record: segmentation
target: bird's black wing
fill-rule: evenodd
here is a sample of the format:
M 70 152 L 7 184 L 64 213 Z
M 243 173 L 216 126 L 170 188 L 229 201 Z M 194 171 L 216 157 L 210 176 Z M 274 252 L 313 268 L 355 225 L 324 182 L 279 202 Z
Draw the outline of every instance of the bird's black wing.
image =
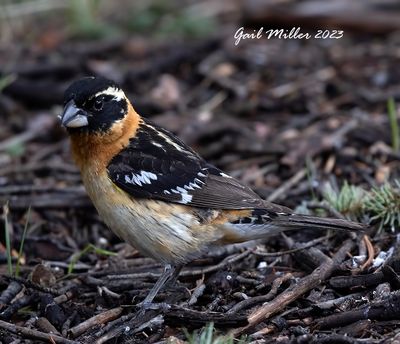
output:
M 109 177 L 119 188 L 136 198 L 144 198 L 161 200 L 169 202 L 191 205 L 196 207 L 220 209 L 247 209 L 261 207 L 265 208 L 265 201 L 250 189 L 224 173 L 215 167 L 207 163 L 191 149 L 171 133 L 146 120 L 141 122 L 134 138 L 130 139 L 130 144 L 111 160 L 108 166 Z

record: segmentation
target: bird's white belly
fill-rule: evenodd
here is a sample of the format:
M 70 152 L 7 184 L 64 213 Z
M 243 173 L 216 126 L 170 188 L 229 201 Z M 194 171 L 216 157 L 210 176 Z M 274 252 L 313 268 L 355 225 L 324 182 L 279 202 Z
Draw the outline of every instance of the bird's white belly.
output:
M 199 220 L 183 206 L 152 200 L 136 200 L 131 198 L 123 191 L 114 186 L 107 176 L 89 180 L 83 178 L 87 191 L 102 219 L 114 233 L 144 254 L 165 263 L 184 263 L 194 257 L 193 253 L 199 251 L 199 239 L 193 233 L 192 228 L 199 224 Z

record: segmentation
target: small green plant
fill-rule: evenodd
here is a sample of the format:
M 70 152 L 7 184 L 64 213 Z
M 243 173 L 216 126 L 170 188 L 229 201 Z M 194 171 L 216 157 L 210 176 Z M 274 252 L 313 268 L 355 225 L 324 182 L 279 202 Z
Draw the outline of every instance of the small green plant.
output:
M 400 146 L 399 137 L 399 131 L 397 117 L 397 113 L 394 99 L 393 98 L 389 98 L 387 104 L 388 113 L 391 130 L 392 148 L 395 152 L 399 151 Z
M 175 17 L 169 16 L 165 18 L 161 21 L 160 26 L 159 35 L 163 37 L 172 35 L 185 36 L 185 37 L 198 38 L 204 37 L 212 33 L 215 29 L 216 25 L 213 18 L 203 17 L 198 17 L 192 14 L 182 13 L 178 13 Z
M 6 75 L 0 78 L 0 93 L 2 92 L 4 88 L 5 88 L 15 81 L 17 77 L 13 74 L 8 74 L 10 75 Z
M 132 31 L 146 33 L 152 32 L 156 36 L 163 38 L 173 36 L 182 36 L 194 38 L 201 38 L 215 32 L 216 26 L 215 18 L 202 15 L 177 6 L 175 3 L 162 0 L 156 0 L 139 9 L 134 8 L 130 17 L 127 23 L 127 28 Z
M 324 199 L 335 209 L 344 215 L 352 219 L 354 219 L 361 215 L 363 208 L 363 203 L 366 193 L 361 187 L 350 185 L 346 182 L 339 191 L 334 190 L 332 186 L 329 184 L 324 188 L 323 195 Z
M 307 154 L 306 161 L 306 174 L 310 191 L 311 193 L 312 198 L 314 201 L 318 198 L 317 197 L 315 193 L 313 183 L 315 172 L 315 166 L 313 162 L 311 157 L 308 155 Z
M 16 142 L 8 146 L 4 151 L 12 157 L 18 157 L 22 156 L 25 152 L 26 148 L 24 143 L 22 142 Z
M 18 277 L 19 277 L 20 268 L 20 264 L 23 252 L 24 245 L 27 231 L 28 230 L 28 226 L 30 219 L 31 207 L 29 207 L 28 210 L 24 227 L 24 230 L 22 236 L 19 250 L 16 267 L 15 272 L 15 276 Z
M 143 8 L 132 7 L 130 15 L 127 24 L 127 28 L 132 31 L 144 33 L 149 32 L 154 32 L 154 28 L 158 26 L 160 19 L 168 13 L 174 10 L 172 3 L 166 1 L 158 0 L 149 2 L 146 6 L 141 7 Z
M 391 230 L 394 232 L 396 228 L 400 226 L 400 184 L 398 180 L 395 180 L 393 187 L 389 182 L 377 188 L 373 188 L 365 199 L 364 204 L 364 210 L 371 215 L 371 220 L 379 221 L 380 225 L 380 229 L 381 231 L 385 225 L 390 226 Z
M 10 223 L 8 219 L 9 213 L 9 207 L 7 202 L 3 207 L 4 224 L 5 232 L 5 238 L 7 257 L 7 270 L 9 275 L 11 276 L 14 274 L 13 270 L 12 261 L 12 252 L 10 234 L 12 232 L 12 228 Z M 15 271 L 15 277 L 19 277 L 20 268 L 21 260 L 23 253 L 24 244 L 30 218 L 31 206 L 28 209 L 26 221 L 24 226 L 24 230 L 22 236 L 18 254 L 17 262 Z
M 8 220 L 9 211 L 9 207 L 7 202 L 3 207 L 4 225 L 5 235 L 5 239 L 7 258 L 7 272 L 11 277 L 13 273 L 12 260 L 11 248 L 10 233 L 12 229 L 11 230 L 11 225 Z
M 370 191 L 366 191 L 359 187 L 345 183 L 337 193 L 329 184 L 325 189 L 323 193 L 324 198 L 330 205 L 341 213 L 352 219 L 358 219 L 363 215 L 368 216 L 371 222 L 378 221 L 380 231 L 385 227 L 389 227 L 394 232 L 400 225 L 400 182 L 396 179 L 392 185 L 388 182 L 379 187 L 372 188 Z
M 76 263 L 85 255 L 91 252 L 94 252 L 95 254 L 109 256 L 113 256 L 118 255 L 114 252 L 99 248 L 92 244 L 88 244 L 83 250 L 73 255 L 70 263 L 68 267 L 68 274 L 71 274 L 73 271 Z
M 70 29 L 73 35 L 84 38 L 94 39 L 103 38 L 114 34 L 117 32 L 116 28 L 107 24 L 101 20 L 99 14 L 100 0 L 70 0 L 69 13 Z
M 26 306 L 24 307 L 19 309 L 18 312 L 19 315 L 28 316 L 34 316 L 34 312 L 35 312 L 33 308 L 31 307 L 33 306 Z
M 241 344 L 245 344 L 247 341 L 243 338 L 237 340 L 232 336 L 216 335 L 215 332 L 214 324 L 211 322 L 198 332 L 199 331 L 194 331 L 193 333 L 189 333 L 185 328 L 184 330 L 187 340 L 189 344 L 235 344 L 233 343 Z

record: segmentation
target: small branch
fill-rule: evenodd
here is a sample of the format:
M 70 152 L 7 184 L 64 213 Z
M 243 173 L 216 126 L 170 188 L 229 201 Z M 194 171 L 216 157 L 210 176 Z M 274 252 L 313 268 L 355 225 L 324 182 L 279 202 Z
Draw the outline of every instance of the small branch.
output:
M 375 255 L 375 251 L 373 246 L 367 235 L 364 235 L 363 238 L 363 242 L 365 243 L 367 250 L 368 254 L 368 258 L 365 262 L 361 267 L 361 270 L 363 270 L 371 264 L 372 264 Z
M 212 272 L 217 271 L 223 268 L 228 265 L 230 265 L 241 260 L 246 257 L 251 253 L 254 251 L 251 249 L 247 249 L 247 250 L 241 253 L 227 257 L 224 259 L 219 263 L 205 268 L 199 269 L 188 270 L 184 270 L 178 275 L 181 277 L 192 276 L 201 275 Z
M 35 0 L 31 1 L 27 1 L 23 3 L 12 4 L 12 3 L 3 6 L 2 10 L 0 13 L 0 19 L 9 18 L 19 18 L 22 16 L 29 16 L 37 13 L 44 12 L 52 10 L 57 10 L 65 8 L 68 6 L 68 2 L 49 0 Z
M 332 236 L 325 236 L 313 240 L 306 244 L 302 244 L 298 247 L 289 250 L 277 252 L 269 252 L 255 251 L 254 254 L 259 256 L 266 257 L 277 257 L 298 252 L 314 246 L 330 238 Z
M 31 288 L 41 292 L 51 294 L 56 296 L 60 296 L 60 292 L 58 290 L 51 288 L 44 287 L 27 279 L 21 278 L 22 277 L 10 276 L 5 276 L 8 280 L 15 281 L 22 284 L 27 288 Z
M 198 311 L 175 305 L 171 305 L 168 310 L 165 311 L 165 323 L 171 325 L 181 324 L 184 322 L 185 326 L 194 327 L 200 327 L 205 325 L 210 322 L 214 323 L 216 327 L 223 328 L 235 327 L 240 326 L 247 324 L 246 316 L 236 314 L 232 314 L 215 312 L 204 312 Z
M 328 329 L 346 325 L 365 319 L 386 321 L 399 319 L 400 315 L 400 291 L 395 291 L 383 300 L 378 302 L 373 302 L 358 309 L 331 315 L 317 320 L 317 327 L 320 329 Z
M 14 299 L 14 298 L 22 289 L 22 285 L 16 281 L 12 281 L 5 290 L 1 293 L 0 298 L 0 311 L 6 305 Z
M 306 169 L 301 169 L 294 175 L 286 181 L 278 188 L 272 193 L 270 195 L 267 199 L 267 201 L 273 202 L 274 201 L 285 195 L 288 190 L 289 190 L 303 179 L 306 175 Z
M 199 269 L 198 268 L 194 269 L 184 269 L 179 275 L 179 277 L 191 277 L 201 275 L 220 270 L 226 266 L 232 264 L 241 260 L 249 255 L 254 250 L 249 249 L 239 254 L 232 255 L 224 259 L 218 264 Z M 124 274 L 114 275 L 109 275 L 105 277 L 110 280 L 133 279 L 135 280 L 141 278 L 150 278 L 157 279 L 161 274 L 150 272 L 145 272 L 143 273 Z
M 239 311 L 252 306 L 258 303 L 258 304 L 269 301 L 275 297 L 277 293 L 279 288 L 282 284 L 283 283 L 291 279 L 294 276 L 290 273 L 288 273 L 281 277 L 276 278 L 273 282 L 272 285 L 271 290 L 265 295 L 256 296 L 242 301 L 233 306 L 227 313 L 228 314 L 236 313 Z
M 332 277 L 329 281 L 330 286 L 333 288 L 337 288 L 344 289 L 342 288 L 371 287 L 376 286 L 381 283 L 385 281 L 385 277 L 382 272 L 378 272 L 373 273 L 364 275 L 348 276 L 338 276 Z
M 90 318 L 83 322 L 70 329 L 69 329 L 68 333 L 74 338 L 75 338 L 87 331 L 89 329 L 94 327 L 95 326 L 100 325 L 106 323 L 115 319 L 122 313 L 123 309 L 122 307 L 118 307 L 106 311 Z
M 79 344 L 79 342 L 69 340 L 57 335 L 44 333 L 33 329 L 29 329 L 25 327 L 14 325 L 1 320 L 0 321 L 0 328 L 24 338 L 30 338 L 40 340 L 49 343 L 72 344 Z
M 303 278 L 297 283 L 287 289 L 272 301 L 262 306 L 250 314 L 248 318 L 249 324 L 248 326 L 236 329 L 231 332 L 235 337 L 245 332 L 247 332 L 259 323 L 269 318 L 286 307 L 288 305 L 307 292 L 316 287 L 330 276 L 334 270 L 345 258 L 347 254 L 355 245 L 351 239 L 348 239 L 337 252 L 331 260 L 330 257 L 309 275 Z
M 37 300 L 37 293 L 33 294 L 24 295 L 16 300 L 12 303 L 0 313 L 0 318 L 4 320 L 10 320 L 15 313 L 17 313 L 20 309 L 29 305 Z

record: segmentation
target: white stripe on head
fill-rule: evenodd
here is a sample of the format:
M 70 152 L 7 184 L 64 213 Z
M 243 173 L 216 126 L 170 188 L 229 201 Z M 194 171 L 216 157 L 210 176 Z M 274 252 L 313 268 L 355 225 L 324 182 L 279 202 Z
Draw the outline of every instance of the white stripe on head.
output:
M 115 87 L 111 87 L 111 86 L 106 89 L 95 94 L 95 97 L 102 95 L 114 96 L 113 100 L 119 101 L 123 99 L 125 96 L 124 92 L 120 89 Z

